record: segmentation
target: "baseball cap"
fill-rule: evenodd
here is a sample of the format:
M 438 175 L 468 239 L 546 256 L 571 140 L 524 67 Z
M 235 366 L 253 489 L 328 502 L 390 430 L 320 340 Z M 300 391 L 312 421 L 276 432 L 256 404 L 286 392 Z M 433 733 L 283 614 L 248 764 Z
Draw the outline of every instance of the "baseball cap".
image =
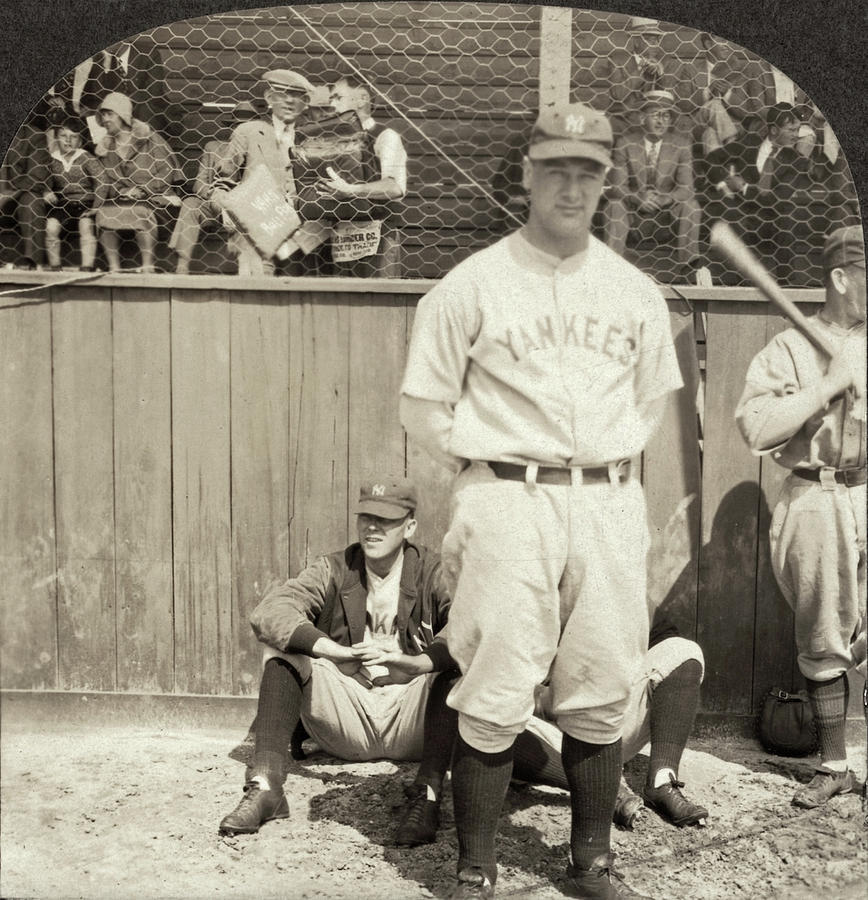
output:
M 409 479 L 395 476 L 385 476 L 363 481 L 360 488 L 360 495 L 356 513 L 374 515 L 389 519 L 403 518 L 410 510 L 415 510 L 417 503 L 417 495 L 415 485 Z
M 839 228 L 830 233 L 826 238 L 822 254 L 823 266 L 826 271 L 836 268 L 851 265 L 865 267 L 865 254 L 863 232 L 862 226 L 852 225 Z
M 303 93 L 310 97 L 314 90 L 313 85 L 300 73 L 287 69 L 275 69 L 264 72 L 261 79 L 271 87 L 281 90 Z
M 607 166 L 611 165 L 611 151 L 613 139 L 611 126 L 605 114 L 581 103 L 557 105 L 541 112 L 532 130 L 527 156 L 531 160 L 542 160 L 569 157 L 590 159 Z

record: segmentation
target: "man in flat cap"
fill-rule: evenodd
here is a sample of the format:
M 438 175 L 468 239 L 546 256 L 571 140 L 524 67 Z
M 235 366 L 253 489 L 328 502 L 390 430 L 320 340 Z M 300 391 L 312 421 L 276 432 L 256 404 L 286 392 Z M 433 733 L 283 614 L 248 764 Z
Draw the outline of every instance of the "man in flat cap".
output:
M 543 110 L 532 130 L 522 172 L 530 200 L 527 225 L 458 264 L 418 304 L 401 394 L 400 415 L 409 437 L 454 471 L 452 514 L 441 552 L 452 595 L 447 645 L 462 674 L 446 701 L 459 715 L 452 774 L 459 853 L 455 898 L 495 896 L 497 823 L 513 768 L 514 742 L 533 714 L 535 688 L 549 679 L 552 715 L 563 734 L 562 765 L 570 790 L 572 821 L 566 891 L 582 897 L 620 898 L 610 852 L 610 826 L 620 782 L 623 723 L 631 688 L 648 645 L 649 623 L 645 578 L 648 529 L 642 488 L 630 460 L 639 455 L 660 421 L 668 394 L 682 386 L 665 300 L 650 279 L 589 233 L 611 159 L 612 129 L 604 114 L 580 103 Z
M 270 119 L 256 119 L 237 125 L 217 167 L 218 176 L 231 184 L 251 178 L 258 167 L 264 165 L 272 177 L 277 188 L 290 204 L 294 203 L 296 192 L 292 160 L 296 126 L 308 105 L 314 86 L 300 73 L 286 69 L 274 69 L 263 73 L 262 80 L 265 86 L 264 98 L 271 112 Z M 246 236 L 238 233 L 234 242 L 239 261 L 239 275 L 274 275 L 274 259 L 264 259 Z M 214 199 L 220 203 L 219 193 Z
M 681 266 L 680 276 L 692 284 L 700 267 L 699 250 L 699 236 L 701 212 L 694 190 L 692 147 L 689 136 L 672 131 L 675 97 L 666 90 L 646 91 L 641 109 L 641 128 L 630 129 L 616 141 L 613 152 L 613 166 L 610 176 L 610 190 L 606 218 L 606 242 L 614 251 L 623 254 L 629 232 L 645 223 L 649 223 L 655 228 L 672 224 L 677 234 L 677 259 Z
M 283 787 L 287 769 L 287 749 L 299 720 L 312 739 L 329 754 L 347 760 L 389 759 L 408 760 L 421 758 L 426 701 L 441 676 L 426 674 L 445 667 L 437 661 L 449 656 L 440 633 L 446 622 L 450 599 L 442 583 L 440 557 L 411 541 L 416 528 L 417 493 L 414 484 L 403 477 L 383 476 L 363 482 L 356 511 L 358 543 L 318 558 L 292 579 L 270 585 L 250 617 L 254 633 L 266 645 L 255 727 L 255 745 L 240 804 L 220 822 L 221 833 L 255 833 L 264 822 L 290 815 Z M 367 661 L 394 649 L 425 659 L 418 675 L 396 684 L 385 667 L 366 666 Z
M 835 795 L 854 791 L 858 785 L 848 765 L 845 736 L 848 689 L 847 671 L 854 666 L 866 675 L 866 279 L 863 231 L 859 225 L 835 229 L 826 239 L 823 252 L 825 303 L 811 321 L 811 327 L 836 349 L 831 360 L 795 327 L 781 332 L 754 358 L 747 372 L 746 385 L 736 410 L 736 421 L 747 444 L 756 456 L 769 455 L 789 472 L 778 497 L 770 527 L 771 561 L 779 587 L 794 612 L 798 668 L 804 677 L 818 729 L 821 761 L 811 782 L 797 789 L 792 804 L 804 808 L 818 807 Z

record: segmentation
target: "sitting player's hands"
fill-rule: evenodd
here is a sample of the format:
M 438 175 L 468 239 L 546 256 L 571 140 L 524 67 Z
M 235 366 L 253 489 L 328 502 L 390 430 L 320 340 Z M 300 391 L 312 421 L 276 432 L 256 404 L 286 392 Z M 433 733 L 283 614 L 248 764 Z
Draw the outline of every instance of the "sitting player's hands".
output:
M 364 642 L 353 646 L 359 652 L 364 663 L 368 667 L 378 667 L 387 669 L 386 674 L 377 674 L 372 680 L 373 686 L 382 686 L 390 684 L 406 684 L 419 676 L 433 671 L 433 663 L 429 656 L 423 654 L 415 655 L 406 654 L 399 650 L 392 650 L 384 649 L 372 642 L 368 644 Z

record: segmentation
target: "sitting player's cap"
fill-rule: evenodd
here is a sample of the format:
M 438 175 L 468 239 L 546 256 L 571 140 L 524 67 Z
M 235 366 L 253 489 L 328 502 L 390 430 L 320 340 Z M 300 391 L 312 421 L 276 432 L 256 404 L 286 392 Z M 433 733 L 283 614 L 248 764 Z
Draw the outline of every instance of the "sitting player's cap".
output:
M 671 111 L 675 105 L 675 97 L 670 91 L 654 89 L 644 93 L 642 102 L 640 108 L 641 112 L 649 112 L 656 109 L 668 110 Z
M 305 94 L 310 97 L 314 89 L 312 84 L 300 73 L 287 69 L 273 69 L 263 73 L 262 80 L 271 87 L 279 90 Z
M 356 513 L 373 515 L 388 519 L 397 519 L 405 517 L 410 511 L 415 510 L 417 503 L 417 495 L 414 483 L 406 478 L 394 476 L 385 476 L 363 481 L 360 488 L 360 495 Z
M 628 26 L 628 31 L 632 34 L 653 34 L 662 35 L 663 32 L 656 19 L 644 17 L 635 16 L 630 18 Z
M 865 254 L 863 228 L 858 225 L 850 225 L 833 230 L 826 238 L 822 254 L 823 266 L 826 271 L 836 268 L 853 265 L 865 268 Z
M 613 137 L 610 123 L 604 114 L 581 103 L 555 106 L 541 112 L 532 130 L 527 156 L 531 160 L 542 160 L 558 158 L 583 158 L 596 161 L 610 167 Z

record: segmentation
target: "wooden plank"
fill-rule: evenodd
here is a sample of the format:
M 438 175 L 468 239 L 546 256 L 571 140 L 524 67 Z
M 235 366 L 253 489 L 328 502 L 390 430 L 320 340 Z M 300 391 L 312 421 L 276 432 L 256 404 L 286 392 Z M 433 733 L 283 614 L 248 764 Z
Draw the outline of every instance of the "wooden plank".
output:
M 702 506 L 702 546 L 700 552 L 697 637 L 706 656 L 706 679 L 703 693 L 706 711 L 750 713 L 751 699 L 757 555 L 757 519 L 760 500 L 759 463 L 739 437 L 733 417 L 750 360 L 765 344 L 765 308 L 731 303 L 709 305 L 707 335 L 707 363 Z
M 670 323 L 685 387 L 671 395 L 659 428 L 646 447 L 643 460 L 643 478 L 651 539 L 648 561 L 648 603 L 652 611 L 662 606 L 684 636 L 694 638 L 696 633 L 696 596 L 700 539 L 701 467 L 696 403 L 699 384 L 699 372 L 692 315 L 682 302 L 670 303 Z
M 572 12 L 570 8 L 542 7 L 540 14 L 539 111 L 568 101 L 572 61 Z
M 289 383 L 291 363 L 289 344 L 289 301 L 285 296 L 273 295 L 263 302 L 263 296 L 251 291 L 233 292 L 231 308 L 232 568 L 233 693 L 254 694 L 258 691 L 262 649 L 249 625 L 249 616 L 271 580 L 287 578 L 289 535 Z
M 232 691 L 232 631 L 230 497 L 229 293 L 175 290 L 171 299 L 172 377 L 173 549 L 175 613 L 175 691 L 200 693 L 228 693 Z
M 361 481 L 366 477 L 401 476 L 405 475 L 405 439 L 398 415 L 398 396 L 406 358 L 407 298 L 369 295 L 363 298 L 344 298 L 343 302 L 351 302 L 349 360 L 348 517 L 351 540 L 355 535 L 355 508 Z
M 297 296 L 298 309 L 290 322 L 290 357 L 294 362 L 291 371 L 290 464 L 291 468 L 290 511 L 291 521 L 289 563 L 290 573 L 295 574 L 317 555 L 342 547 L 348 538 L 347 505 L 347 466 L 349 342 L 349 313 L 347 305 L 334 297 L 304 293 Z
M 18 308 L 0 307 L 0 460 L 0 586 L 0 632 L 3 636 L 0 672 L 4 688 L 41 690 L 57 688 L 56 556 L 55 547 L 51 354 L 51 304 L 39 303 Z
M 173 688 L 174 668 L 172 525 L 170 335 L 170 293 L 165 289 L 112 290 L 113 334 L 115 496 L 115 528 L 118 660 L 118 690 L 169 693 Z
M 54 399 L 58 596 L 59 687 L 63 689 L 110 690 L 116 689 L 116 606 L 115 587 L 112 347 L 112 313 L 109 293 L 96 287 L 56 289 L 53 311 L 53 379 Z

